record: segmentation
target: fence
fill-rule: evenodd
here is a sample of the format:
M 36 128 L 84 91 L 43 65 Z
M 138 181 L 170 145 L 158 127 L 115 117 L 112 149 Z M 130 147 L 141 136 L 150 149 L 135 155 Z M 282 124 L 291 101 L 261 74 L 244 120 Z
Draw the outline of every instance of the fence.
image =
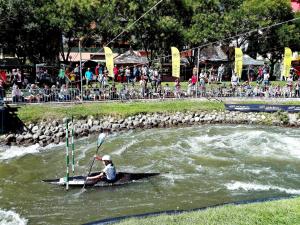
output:
M 205 87 L 201 86 L 197 88 L 194 86 L 190 86 L 185 89 L 175 88 L 172 90 L 166 87 L 162 88 L 154 87 L 156 88 L 147 88 L 128 86 L 124 86 L 118 90 L 112 87 L 108 86 L 105 88 L 83 88 L 83 94 L 81 95 L 79 88 L 62 88 L 60 89 L 56 88 L 46 89 L 48 88 L 23 89 L 18 91 L 17 94 L 13 91 L 7 92 L 3 100 L 7 103 L 32 103 L 55 102 L 68 102 L 91 101 L 98 101 L 117 100 L 122 101 L 144 99 L 184 98 L 200 97 L 257 97 L 280 98 L 286 98 L 295 97 L 299 98 L 299 89 L 298 92 L 295 88 L 281 87 L 261 87 L 243 86 L 231 87 L 221 86 L 214 88 L 209 86 Z

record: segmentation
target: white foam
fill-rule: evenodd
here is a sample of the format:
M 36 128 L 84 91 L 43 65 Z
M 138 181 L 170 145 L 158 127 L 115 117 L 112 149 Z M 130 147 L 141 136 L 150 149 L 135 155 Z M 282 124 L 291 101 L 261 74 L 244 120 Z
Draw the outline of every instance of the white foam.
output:
M 11 210 L 8 210 L 8 211 L 0 209 L 0 225 L 26 225 L 28 221 L 27 219 L 23 218 L 18 214 L 15 212 Z
M 207 130 L 201 132 L 199 136 L 194 137 L 190 137 L 186 139 L 185 143 L 190 146 L 191 152 L 195 153 L 199 153 L 206 154 L 210 152 L 206 150 L 217 147 L 219 151 L 223 151 L 228 149 L 234 151 L 238 153 L 244 153 L 248 154 L 252 156 L 267 157 L 288 158 L 300 158 L 300 139 L 299 135 L 286 136 L 288 135 L 283 132 L 269 131 L 267 132 L 258 128 L 255 130 L 250 129 L 240 130 L 234 130 L 229 128 L 228 132 L 220 134 L 214 135 L 210 134 L 210 129 L 205 129 Z
M 40 144 L 36 144 L 31 146 L 25 147 L 12 146 L 0 151 L 0 160 L 5 160 L 9 159 L 23 156 L 27 154 L 32 154 L 37 153 L 39 152 L 41 148 L 39 145 Z
M 129 143 L 125 145 L 124 145 L 119 149 L 116 151 L 112 152 L 112 154 L 117 155 L 121 155 L 123 153 L 129 148 L 135 144 L 139 142 L 135 139 L 133 140 Z
M 252 183 L 248 183 L 236 181 L 236 182 L 229 183 L 225 184 L 226 188 L 229 190 L 239 190 L 241 189 L 247 191 L 262 191 L 277 190 L 281 192 L 284 192 L 288 194 L 293 194 L 300 195 L 300 190 L 294 189 L 289 189 L 281 187 L 271 185 L 267 185 Z

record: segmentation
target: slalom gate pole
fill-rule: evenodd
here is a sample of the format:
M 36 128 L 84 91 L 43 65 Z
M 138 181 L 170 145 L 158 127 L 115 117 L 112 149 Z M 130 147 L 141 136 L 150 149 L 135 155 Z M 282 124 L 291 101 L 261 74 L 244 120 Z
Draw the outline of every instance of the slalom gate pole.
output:
M 71 131 L 72 135 L 71 139 L 72 151 L 72 171 L 74 177 L 75 169 L 75 164 L 74 149 L 75 151 L 74 147 L 75 149 L 74 142 L 74 124 L 73 115 L 72 117 L 72 121 L 71 119 L 72 123 L 72 133 Z
M 66 190 L 70 189 L 69 188 L 69 142 L 68 137 L 69 139 L 68 135 L 69 131 L 68 133 L 68 124 L 69 120 L 67 118 L 66 123 Z

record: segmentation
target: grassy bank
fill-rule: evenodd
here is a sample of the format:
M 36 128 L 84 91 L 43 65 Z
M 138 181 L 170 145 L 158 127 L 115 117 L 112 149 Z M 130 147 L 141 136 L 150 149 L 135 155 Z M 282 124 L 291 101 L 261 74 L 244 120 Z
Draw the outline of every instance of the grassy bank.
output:
M 135 115 L 141 113 L 169 112 L 173 112 L 198 111 L 208 111 L 217 110 L 221 111 L 224 110 L 224 104 L 218 102 L 212 101 L 202 101 L 204 102 L 189 100 L 179 100 L 177 101 L 151 102 L 142 102 L 122 103 L 118 102 L 100 103 L 69 104 L 62 105 L 62 104 L 56 105 L 58 104 L 53 105 L 49 104 L 41 105 L 28 105 L 20 107 L 18 111 L 18 115 L 20 119 L 24 122 L 35 122 L 47 119 L 47 120 L 56 119 L 61 119 L 67 116 L 73 116 L 78 119 L 86 118 L 89 116 L 99 117 L 102 116 L 112 116 L 123 117 Z
M 194 112 L 205 111 L 211 111 L 213 110 L 222 111 L 226 110 L 222 102 L 205 100 L 201 101 L 197 100 L 185 100 L 158 101 L 138 102 L 128 102 L 124 103 L 118 102 L 94 103 L 72 104 L 46 104 L 28 105 L 20 106 L 17 113 L 20 119 L 25 123 L 32 122 L 37 122 L 43 120 L 52 120 L 54 119 L 59 120 L 65 117 L 73 116 L 77 119 L 83 119 L 93 115 L 95 118 L 103 116 L 108 116 L 125 117 L 135 115 L 141 113 L 170 112 L 183 112 L 190 111 Z M 245 101 L 238 101 L 239 104 L 276 104 L 276 102 L 256 101 L 247 100 Z M 300 105 L 299 101 L 291 101 L 287 102 L 280 102 L 277 104 L 283 104 Z
M 236 224 L 234 225 L 243 224 L 251 225 L 258 224 L 267 225 L 280 224 L 291 225 L 300 224 L 300 198 L 296 198 L 294 199 L 282 200 L 244 205 L 229 205 L 221 207 L 213 208 L 202 211 L 193 212 L 174 215 L 165 215 L 149 217 L 142 219 L 130 219 L 122 221 L 119 225 L 154 225 L 158 224 L 179 225 L 183 225 L 187 224 L 191 225 L 202 224 L 209 225 Z

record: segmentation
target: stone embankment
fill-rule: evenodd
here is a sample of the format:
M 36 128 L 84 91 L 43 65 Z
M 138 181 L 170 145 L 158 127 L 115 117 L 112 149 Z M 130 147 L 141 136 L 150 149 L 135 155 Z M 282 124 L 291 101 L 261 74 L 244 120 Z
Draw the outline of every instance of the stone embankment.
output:
M 74 122 L 75 138 L 78 138 L 98 133 L 103 129 L 109 129 L 114 132 L 136 129 L 148 129 L 152 128 L 179 127 L 206 124 L 243 124 L 266 125 L 283 126 L 300 127 L 300 118 L 299 114 L 275 113 L 253 113 L 231 112 L 221 112 L 214 111 L 210 112 L 188 112 L 184 113 L 180 112 L 174 113 L 168 113 L 140 114 L 124 118 L 115 118 L 111 117 L 95 118 L 91 117 L 84 120 L 78 120 Z M 0 143 L 8 145 L 21 145 L 25 146 L 32 145 L 37 143 L 41 146 L 45 146 L 52 143 L 59 144 L 57 143 L 65 141 L 65 126 L 66 118 L 62 121 L 44 121 L 34 124 L 30 124 L 21 131 L 17 133 L 11 133 L 0 136 Z

